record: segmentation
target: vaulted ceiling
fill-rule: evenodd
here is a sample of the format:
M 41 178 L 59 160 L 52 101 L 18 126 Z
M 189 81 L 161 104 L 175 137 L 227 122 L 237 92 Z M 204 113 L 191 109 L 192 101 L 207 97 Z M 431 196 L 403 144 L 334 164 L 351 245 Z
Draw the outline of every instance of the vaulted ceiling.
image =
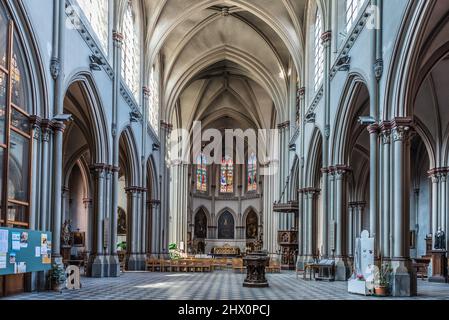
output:
M 163 66 L 162 71 L 162 79 L 165 86 L 161 96 L 166 107 L 162 117 L 180 127 L 189 128 L 194 120 L 201 120 L 209 125 L 218 119 L 230 118 L 239 123 L 239 127 L 267 128 L 277 121 L 285 121 L 288 114 L 289 83 L 297 80 L 297 70 L 302 70 L 303 40 L 303 22 L 306 0 L 170 0 L 145 0 L 146 23 L 148 28 L 146 45 L 150 50 L 150 61 L 161 61 Z

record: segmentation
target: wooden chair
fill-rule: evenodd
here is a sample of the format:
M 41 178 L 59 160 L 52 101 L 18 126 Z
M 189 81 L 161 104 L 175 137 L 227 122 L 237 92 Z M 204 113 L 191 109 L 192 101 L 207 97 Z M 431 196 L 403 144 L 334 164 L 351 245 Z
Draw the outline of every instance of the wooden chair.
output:
M 202 268 L 203 272 L 211 272 L 211 264 L 210 260 L 203 260 L 202 263 Z
M 170 265 L 170 271 L 173 272 L 179 272 L 179 269 L 180 261 L 176 259 L 177 260 L 171 260 Z
M 184 259 L 179 261 L 179 266 L 178 268 L 179 272 L 188 272 L 188 264 L 187 260 Z
M 243 263 L 243 259 L 239 259 L 237 258 L 232 260 L 232 268 L 234 272 L 236 272 L 243 273 L 246 268 L 245 268 Z
M 274 273 L 280 273 L 281 271 L 281 266 L 280 262 L 276 259 L 270 259 L 270 263 L 267 269 L 267 272 Z

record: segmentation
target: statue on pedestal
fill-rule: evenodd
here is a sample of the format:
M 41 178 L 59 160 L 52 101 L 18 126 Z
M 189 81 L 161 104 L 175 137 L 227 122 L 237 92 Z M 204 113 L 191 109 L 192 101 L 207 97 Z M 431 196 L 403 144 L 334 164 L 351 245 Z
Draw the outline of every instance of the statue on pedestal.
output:
M 445 232 L 440 228 L 436 234 L 435 237 L 435 249 L 440 250 L 446 250 L 446 239 Z
M 61 230 L 61 234 L 62 246 L 68 247 L 72 244 L 70 244 L 71 238 L 71 230 L 72 232 L 71 222 L 70 220 L 66 220 L 63 225 Z

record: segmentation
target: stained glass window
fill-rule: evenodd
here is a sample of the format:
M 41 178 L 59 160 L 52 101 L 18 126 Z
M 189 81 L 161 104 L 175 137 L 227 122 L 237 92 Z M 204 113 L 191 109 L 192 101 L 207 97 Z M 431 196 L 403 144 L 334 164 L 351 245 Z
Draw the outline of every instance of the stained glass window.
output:
M 225 156 L 222 161 L 221 167 L 220 182 L 220 192 L 225 193 L 233 193 L 234 191 L 234 167 L 233 160 L 230 156 Z
M 247 176 L 248 182 L 247 189 L 250 193 L 251 192 L 257 191 L 257 157 L 255 153 L 251 153 L 248 159 Z
M 150 124 L 156 133 L 158 135 L 159 125 L 159 88 L 155 72 L 156 72 L 154 67 L 153 66 L 150 76 L 150 89 L 149 106 L 148 119 Z
M 102 48 L 107 54 L 108 48 L 108 0 L 77 0 L 77 2 L 97 36 L 100 42 Z
M 358 16 L 360 10 L 364 1 L 365 0 L 347 0 L 346 3 L 346 24 L 347 28 L 346 31 L 349 32 L 351 28 Z
M 200 154 L 197 159 L 197 164 L 196 162 L 197 168 L 197 191 L 203 192 L 207 192 L 207 160 L 205 155 L 204 154 Z
M 314 45 L 314 60 L 315 58 L 314 65 L 315 68 L 314 73 L 314 88 L 317 92 L 323 80 L 324 70 L 324 49 L 321 37 L 323 33 L 322 22 L 322 16 L 319 9 L 317 7 L 316 18 L 315 16 L 314 37 L 315 42 Z
M 140 73 L 139 71 L 140 63 L 140 44 L 138 30 L 136 23 L 136 18 L 134 14 L 131 1 L 128 1 L 123 23 L 123 32 L 124 38 L 122 54 L 122 77 L 133 95 L 138 101 L 139 95 Z

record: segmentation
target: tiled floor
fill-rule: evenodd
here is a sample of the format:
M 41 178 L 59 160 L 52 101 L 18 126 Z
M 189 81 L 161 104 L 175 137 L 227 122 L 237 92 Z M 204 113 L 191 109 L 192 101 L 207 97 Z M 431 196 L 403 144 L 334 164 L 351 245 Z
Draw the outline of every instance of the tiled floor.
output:
M 216 271 L 212 273 L 189 273 L 185 274 L 167 273 L 126 273 L 118 278 L 106 278 L 102 279 L 82 278 L 82 289 L 78 291 L 71 291 L 65 290 L 62 294 L 54 292 L 28 293 L 7 298 L 14 300 L 99 300 L 357 300 L 370 299 L 362 296 L 347 294 L 347 284 L 343 282 L 328 283 L 324 282 L 307 281 L 297 279 L 294 272 L 284 272 L 280 274 L 271 274 L 267 276 L 270 284 L 270 288 L 260 289 L 243 288 L 242 283 L 245 275 L 226 271 Z M 449 284 L 436 284 L 418 280 L 419 296 L 411 299 L 426 300 L 449 300 Z

